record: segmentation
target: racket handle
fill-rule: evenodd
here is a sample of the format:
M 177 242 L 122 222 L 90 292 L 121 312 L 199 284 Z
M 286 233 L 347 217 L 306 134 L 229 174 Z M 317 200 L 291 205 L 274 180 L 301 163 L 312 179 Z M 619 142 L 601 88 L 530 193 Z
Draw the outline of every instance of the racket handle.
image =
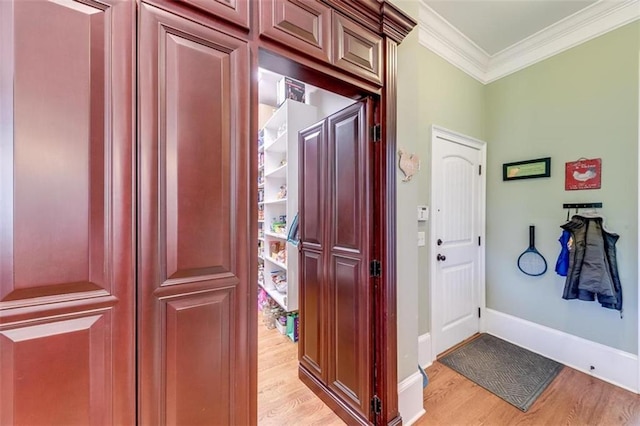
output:
M 534 247 L 535 245 L 535 227 L 534 225 L 530 225 L 529 227 L 529 231 L 530 247 Z

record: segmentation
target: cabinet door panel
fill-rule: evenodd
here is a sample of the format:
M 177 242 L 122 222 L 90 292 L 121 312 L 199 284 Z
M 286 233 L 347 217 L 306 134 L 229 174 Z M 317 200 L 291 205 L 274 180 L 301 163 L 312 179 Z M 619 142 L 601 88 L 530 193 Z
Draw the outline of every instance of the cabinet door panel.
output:
M 260 34 L 266 37 L 282 43 L 301 52 L 326 61 L 330 61 L 331 12 L 330 8 L 315 0 L 260 0 Z
M 132 209 L 133 26 L 135 5 L 127 1 L 0 1 L 0 103 L 1 119 L 0 156 L 0 379 L 1 384 L 0 424 L 128 424 L 135 423 L 133 214 Z
M 373 234 L 372 223 L 372 144 L 368 136 L 372 123 L 372 101 L 366 100 L 352 105 L 330 116 L 319 123 L 299 133 L 299 162 L 301 265 L 300 281 L 301 301 L 300 319 L 301 329 L 299 356 L 300 360 L 300 377 L 326 401 L 337 405 L 341 416 L 356 423 L 370 422 L 374 420 L 369 405 L 374 392 L 373 373 L 374 357 L 373 332 L 373 286 L 368 267 L 371 255 Z
M 140 394 L 140 419 L 142 424 L 250 424 L 250 350 L 248 336 L 250 258 L 248 225 L 250 221 L 248 198 L 249 177 L 248 112 L 249 51 L 246 43 L 217 30 L 142 3 L 140 21 L 140 131 L 139 214 Z
M 333 63 L 341 68 L 354 74 L 376 83 L 381 83 L 382 79 L 382 37 L 367 30 L 350 20 L 334 12 L 333 17 L 333 55 L 332 59 Z
M 373 364 L 372 325 L 372 285 L 368 267 L 370 256 L 371 220 L 367 212 L 372 211 L 371 196 L 370 145 L 367 130 L 370 126 L 365 103 L 361 102 L 328 117 L 328 144 L 329 172 L 328 186 L 331 216 L 327 223 L 330 234 L 327 251 L 329 267 L 327 307 L 329 354 L 327 386 L 366 418 L 370 416 L 369 403 L 373 394 L 372 371 Z
M 245 28 L 249 28 L 249 10 L 249 0 L 179 0 L 192 5 L 200 9 L 210 13 L 214 16 L 221 17 L 229 21 L 237 24 Z
M 300 325 L 299 358 L 302 365 L 319 378 L 325 380 L 324 374 L 326 362 L 326 340 L 323 309 L 325 305 L 326 288 L 324 266 L 325 231 L 324 220 L 326 205 L 324 196 L 326 173 L 326 125 L 323 121 L 299 133 L 299 195 L 301 255 L 299 260 L 300 270 L 299 278 L 301 307 L 300 312 Z

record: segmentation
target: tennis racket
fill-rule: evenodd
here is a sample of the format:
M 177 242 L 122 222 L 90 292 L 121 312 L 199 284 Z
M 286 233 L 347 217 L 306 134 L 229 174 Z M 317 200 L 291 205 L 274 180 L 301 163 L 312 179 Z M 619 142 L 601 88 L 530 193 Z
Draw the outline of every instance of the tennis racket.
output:
M 539 253 L 535 247 L 535 226 L 529 226 L 529 246 L 518 258 L 517 264 L 520 271 L 529 276 L 539 276 L 544 274 L 547 270 L 547 264 L 545 258 Z

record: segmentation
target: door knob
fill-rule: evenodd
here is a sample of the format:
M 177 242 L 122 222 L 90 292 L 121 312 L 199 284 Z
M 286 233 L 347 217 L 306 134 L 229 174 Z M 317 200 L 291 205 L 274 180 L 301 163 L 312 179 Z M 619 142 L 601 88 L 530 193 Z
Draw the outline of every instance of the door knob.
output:
M 441 254 L 437 254 L 437 260 L 440 261 L 444 261 L 446 260 L 446 256 L 445 256 Z
M 440 239 L 437 240 L 437 245 L 440 246 L 443 244 L 443 241 Z

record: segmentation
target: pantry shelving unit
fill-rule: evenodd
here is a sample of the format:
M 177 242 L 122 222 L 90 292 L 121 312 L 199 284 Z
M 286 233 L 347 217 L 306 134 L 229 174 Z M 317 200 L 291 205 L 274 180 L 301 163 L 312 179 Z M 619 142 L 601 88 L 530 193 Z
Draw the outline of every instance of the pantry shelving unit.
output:
M 296 246 L 286 240 L 293 220 L 298 211 L 298 132 L 316 122 L 318 113 L 315 106 L 287 99 L 271 116 L 260 131 L 258 139 L 259 170 L 258 195 L 258 250 L 259 266 L 258 283 L 286 312 L 298 311 L 298 251 Z M 277 289 L 272 279 L 273 274 L 280 278 L 285 277 L 286 285 L 283 281 Z

